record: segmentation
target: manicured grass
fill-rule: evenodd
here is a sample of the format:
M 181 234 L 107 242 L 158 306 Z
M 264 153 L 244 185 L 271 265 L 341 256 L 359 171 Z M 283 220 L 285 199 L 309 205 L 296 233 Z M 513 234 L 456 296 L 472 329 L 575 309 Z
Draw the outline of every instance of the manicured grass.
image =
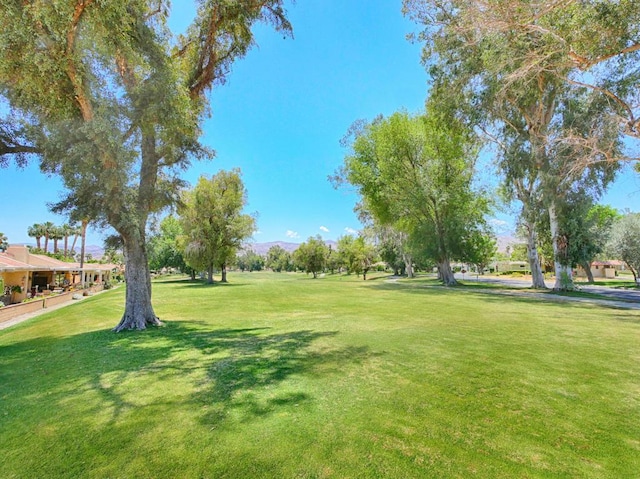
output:
M 466 288 L 426 288 L 424 281 L 392 283 L 381 277 L 365 282 L 355 277 L 333 276 L 314 280 L 302 275 L 263 273 L 229 274 L 231 285 L 212 285 L 170 280 L 154 283 L 154 303 L 166 327 L 142 332 L 111 334 L 122 310 L 124 288 L 116 289 L 0 332 L 0 478 L 351 478 L 472 477 L 615 478 L 638 477 L 640 460 L 640 313 L 579 304 L 545 303 L 533 299 L 478 293 Z

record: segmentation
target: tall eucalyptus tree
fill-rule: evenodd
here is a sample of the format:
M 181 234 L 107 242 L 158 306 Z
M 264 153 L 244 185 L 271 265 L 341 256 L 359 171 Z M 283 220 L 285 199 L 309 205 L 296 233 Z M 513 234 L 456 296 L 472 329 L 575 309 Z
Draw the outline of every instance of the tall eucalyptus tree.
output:
M 521 220 L 529 234 L 529 258 L 533 274 L 533 286 L 543 288 L 544 282 L 538 266 L 535 225 L 540 210 L 549 216 L 556 260 L 556 289 L 572 288 L 570 268 L 563 261 L 557 202 L 576 183 L 591 179 L 594 194 L 600 193 L 616 168 L 616 162 L 627 158 L 622 152 L 616 117 L 622 107 L 605 90 L 575 79 L 578 69 L 567 42 L 561 41 L 555 32 L 560 24 L 566 34 L 581 18 L 593 26 L 603 19 L 592 20 L 576 13 L 582 4 L 595 9 L 607 7 L 603 1 L 576 2 L 569 0 L 543 3 L 529 0 L 444 0 L 405 0 L 406 12 L 425 27 L 418 37 L 425 42 L 424 58 L 436 87 L 445 86 L 459 98 L 461 110 L 499 146 L 499 165 L 511 192 L 524 205 Z M 622 37 L 630 38 L 633 22 L 625 22 Z M 628 2 L 619 3 L 636 14 L 639 8 Z M 626 81 L 617 85 L 628 85 L 635 75 L 629 74 Z
M 56 0 L 45 2 L 20 2 L 0 0 L 0 93 L 10 108 L 10 113 L 0 121 L 0 162 L 6 164 L 12 156 L 20 163 L 31 155 L 39 158 L 42 170 L 61 177 L 68 192 L 54 209 L 68 212 L 75 218 L 89 218 L 92 222 L 111 225 L 123 239 L 126 258 L 126 297 L 124 315 L 114 330 L 141 329 L 161 323 L 153 311 L 146 245 L 146 229 L 149 216 L 175 201 L 181 182 L 179 174 L 192 160 L 211 156 L 212 152 L 199 142 L 201 124 L 208 112 L 207 93 L 212 87 L 223 83 L 234 61 L 244 56 L 255 42 L 251 29 L 255 22 L 267 22 L 286 34 L 291 31 L 282 0 L 231 1 L 221 0 L 202 0 L 196 18 L 183 36 L 173 36 L 167 26 L 169 2 L 165 0 Z

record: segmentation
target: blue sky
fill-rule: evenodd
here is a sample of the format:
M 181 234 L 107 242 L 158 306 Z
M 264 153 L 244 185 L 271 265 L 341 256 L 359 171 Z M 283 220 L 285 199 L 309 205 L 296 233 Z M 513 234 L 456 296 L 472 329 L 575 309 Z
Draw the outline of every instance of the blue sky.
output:
M 312 235 L 320 234 L 326 239 L 333 239 L 361 227 L 352 209 L 358 198 L 347 190 L 334 190 L 326 178 L 340 166 L 345 152 L 338 143 L 352 122 L 358 119 L 371 119 L 381 113 L 386 115 L 403 108 L 413 113 L 422 110 L 427 91 L 427 76 L 420 62 L 420 46 L 411 44 L 404 37 L 416 27 L 401 15 L 401 0 L 385 1 L 304 0 L 287 6 L 295 37 L 285 39 L 269 27 L 258 25 L 255 29 L 258 46 L 235 64 L 226 84 L 217 88 L 211 95 L 212 117 L 205 122 L 203 142 L 217 151 L 214 161 L 194 164 L 183 177 L 193 185 L 201 174 L 211 175 L 221 169 L 241 168 L 249 200 L 247 212 L 258 212 L 258 230 L 254 237 L 255 242 L 282 241 L 300 242 Z M 34 164 L 23 171 L 13 167 L 1 170 L 0 203 L 4 206 L 0 218 L 0 231 L 7 235 L 11 243 L 33 242 L 25 233 L 30 224 L 47 221 L 62 224 L 66 218 L 49 214 L 46 204 L 57 199 L 63 186 L 56 178 L 45 178 Z M 636 210 L 640 199 L 640 178 L 628 170 L 616 183 L 602 202 L 618 208 Z M 172 29 L 179 31 L 191 20 L 194 10 L 190 3 L 173 1 Z M 499 233 L 509 232 L 514 222 L 507 212 L 495 215 Z M 101 245 L 103 233 L 90 230 L 88 244 Z M 491 182 L 493 175 L 485 169 L 485 181 Z

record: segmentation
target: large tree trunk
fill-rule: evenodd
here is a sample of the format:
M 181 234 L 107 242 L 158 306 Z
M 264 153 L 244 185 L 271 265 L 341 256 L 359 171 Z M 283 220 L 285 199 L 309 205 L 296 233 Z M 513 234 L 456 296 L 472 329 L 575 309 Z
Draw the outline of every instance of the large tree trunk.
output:
M 227 283 L 227 277 L 226 264 L 222 264 L 224 265 L 221 265 L 221 282 L 223 283 Z
M 409 279 L 414 277 L 414 273 L 412 263 L 412 256 L 408 254 L 403 253 L 403 260 L 405 264 L 405 269 L 406 275 Z
M 532 277 L 532 288 L 537 289 L 546 289 L 546 285 L 544 279 L 544 275 L 541 268 L 537 247 L 537 237 L 534 224 L 526 224 L 527 233 L 527 255 Z
M 441 261 L 437 263 L 439 274 L 440 279 L 445 286 L 454 286 L 458 284 L 454 276 L 454 274 L 451 268 L 450 262 L 448 258 Z
M 207 282 L 211 284 L 214 283 L 213 272 L 213 264 L 209 264 L 208 268 L 207 269 Z
M 133 238 L 129 236 L 123 236 L 126 267 L 125 272 L 126 288 L 125 311 L 121 320 L 112 331 L 117 332 L 125 330 L 143 330 L 150 326 L 161 326 L 162 324 L 154 312 L 151 301 L 151 283 L 145 242 L 143 233 L 141 238 Z
M 78 234 L 75 234 L 72 243 L 70 250 L 71 253 L 73 254 L 75 251 L 75 245 L 76 247 L 77 240 L 79 236 Z
M 591 269 L 591 263 L 588 261 L 583 261 L 581 265 L 585 272 L 587 276 L 587 280 L 588 284 L 594 284 L 594 280 L 593 273 Z
M 553 289 L 557 291 L 569 291 L 575 289 L 571 266 L 568 262 L 567 251 L 568 247 L 566 237 L 560 234 L 558 220 L 555 208 L 555 204 L 552 202 L 548 209 L 554 257 L 555 283 Z

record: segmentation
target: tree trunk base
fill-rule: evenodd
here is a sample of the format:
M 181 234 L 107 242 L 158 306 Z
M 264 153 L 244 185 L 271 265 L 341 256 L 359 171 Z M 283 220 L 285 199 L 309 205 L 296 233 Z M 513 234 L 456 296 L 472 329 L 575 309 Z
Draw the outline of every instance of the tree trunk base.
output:
M 144 330 L 150 326 L 160 327 L 164 325 L 157 316 L 146 318 L 136 317 L 132 315 L 125 314 L 122 318 L 118 325 L 111 330 L 117 333 L 126 330 Z

